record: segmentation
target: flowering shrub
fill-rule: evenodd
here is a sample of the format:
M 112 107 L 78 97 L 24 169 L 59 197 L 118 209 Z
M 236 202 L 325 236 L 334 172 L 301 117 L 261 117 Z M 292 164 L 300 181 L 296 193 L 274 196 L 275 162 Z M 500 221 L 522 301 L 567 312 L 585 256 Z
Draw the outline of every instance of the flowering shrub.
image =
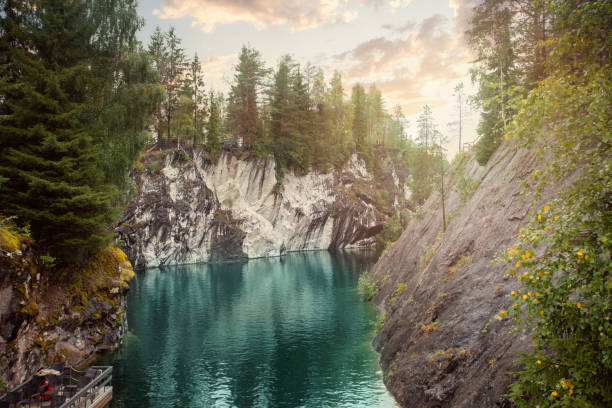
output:
M 611 86 L 612 72 L 609 61 L 610 37 L 607 32 L 612 15 L 612 6 L 606 1 L 576 2 L 560 0 L 550 4 L 562 27 L 557 38 L 546 44 L 550 49 L 550 66 L 556 69 L 523 99 L 516 101 L 517 112 L 507 137 L 536 150 L 545 166 L 525 181 L 526 191 L 534 193 L 534 203 L 548 184 L 555 182 L 572 181 L 560 198 L 532 211 L 531 221 L 519 233 L 517 243 L 498 257 L 508 264 L 509 275 L 522 283 L 522 289 L 510 293 L 516 303 L 508 310 L 502 310 L 494 319 L 514 318 L 516 329 L 533 333 L 534 343 L 532 352 L 522 356 L 523 370 L 517 373 L 518 379 L 511 387 L 510 397 L 518 407 L 612 407 L 612 296 L 611 251 L 612 229 L 612 174 L 610 113 L 612 109 Z

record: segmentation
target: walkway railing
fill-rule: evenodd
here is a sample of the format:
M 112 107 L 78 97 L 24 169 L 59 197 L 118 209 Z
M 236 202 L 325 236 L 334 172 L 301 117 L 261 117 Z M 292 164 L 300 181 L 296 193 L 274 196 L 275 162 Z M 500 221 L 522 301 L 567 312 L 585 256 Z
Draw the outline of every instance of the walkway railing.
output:
M 93 366 L 84 371 L 79 371 L 69 367 L 44 370 L 42 375 L 35 375 L 27 381 L 0 397 L 0 408 L 22 407 L 27 408 L 40 408 L 44 407 L 55 408 L 68 408 L 105 407 L 112 398 L 112 366 Z

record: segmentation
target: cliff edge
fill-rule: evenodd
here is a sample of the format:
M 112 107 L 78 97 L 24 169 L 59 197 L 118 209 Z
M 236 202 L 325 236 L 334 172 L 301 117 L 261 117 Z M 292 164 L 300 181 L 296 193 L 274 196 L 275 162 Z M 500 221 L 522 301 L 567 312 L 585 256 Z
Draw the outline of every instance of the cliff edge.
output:
M 41 368 L 57 363 L 75 366 L 85 363 L 97 355 L 114 349 L 121 343 L 126 327 L 126 303 L 125 296 L 129 288 L 128 282 L 134 275 L 131 265 L 124 253 L 118 248 L 110 247 L 94 257 L 81 269 L 72 273 L 64 272 L 65 276 L 53 266 L 53 258 L 40 254 L 34 242 L 26 236 L 0 227 L 0 377 L 11 386 L 19 384 Z
M 512 381 L 510 372 L 519 368 L 514 364 L 518 353 L 528 350 L 530 337 L 522 333 L 511 333 L 512 319 L 497 321 L 492 316 L 513 303 L 510 292 L 518 287 L 518 282 L 508 277 L 504 266 L 493 263 L 496 254 L 514 244 L 520 227 L 527 223 L 531 200 L 521 194 L 523 182 L 528 182 L 530 174 L 542 165 L 534 153 L 507 142 L 493 155 L 486 167 L 480 167 L 468 152 L 447 172 L 448 182 L 446 198 L 447 230 L 443 232 L 440 194 L 434 193 L 415 215 L 401 236 L 378 261 L 370 275 L 379 289 L 373 301 L 385 315 L 384 324 L 375 341 L 381 356 L 381 362 L 387 387 L 401 405 L 409 407 L 503 407 L 511 404 L 503 397 Z M 541 200 L 554 198 L 564 186 L 558 185 L 542 194 Z

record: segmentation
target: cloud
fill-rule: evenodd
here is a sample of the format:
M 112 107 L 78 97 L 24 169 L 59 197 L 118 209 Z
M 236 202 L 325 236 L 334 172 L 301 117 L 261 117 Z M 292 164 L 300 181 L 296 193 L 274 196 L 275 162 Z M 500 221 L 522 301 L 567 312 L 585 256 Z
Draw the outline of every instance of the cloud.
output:
M 466 76 L 468 64 L 471 58 L 467 48 L 462 40 L 456 33 L 457 27 L 446 17 L 436 13 L 417 24 L 410 22 L 397 26 L 388 25 L 383 27 L 395 34 L 390 37 L 382 36 L 368 40 L 345 52 L 334 55 L 332 59 L 337 66 L 343 66 L 342 74 L 348 83 L 363 82 L 375 82 L 377 86 L 393 103 L 400 103 L 408 115 L 419 110 L 423 104 L 428 103 L 433 106 L 444 103 L 445 99 L 442 95 L 445 89 Z
M 192 19 L 192 24 L 207 33 L 213 32 L 218 25 L 244 22 L 252 24 L 260 30 L 271 26 L 286 24 L 290 25 L 292 33 L 323 25 L 340 24 L 345 24 L 357 18 L 357 12 L 349 9 L 346 1 L 336 0 L 178 0 L 164 0 L 161 10 L 157 9 L 152 12 L 161 19 L 178 19 L 186 17 Z
M 481 2 L 478 0 L 449 0 L 449 5 L 454 11 L 454 17 L 456 28 L 456 34 L 464 39 L 466 31 L 470 28 L 470 21 L 472 17 L 474 7 L 475 7 Z
M 395 26 L 391 24 L 384 24 L 381 26 L 382 28 L 390 31 L 394 34 L 404 34 L 404 33 L 412 31 L 417 25 L 415 22 L 409 21 L 399 26 Z
M 225 65 L 233 59 L 237 58 L 237 53 L 227 55 L 219 56 L 215 56 L 204 59 L 201 64 L 202 68 L 208 70 L 214 70 Z
M 411 0 L 391 0 L 390 2 L 389 0 L 389 5 L 393 8 L 407 7 L 411 2 Z

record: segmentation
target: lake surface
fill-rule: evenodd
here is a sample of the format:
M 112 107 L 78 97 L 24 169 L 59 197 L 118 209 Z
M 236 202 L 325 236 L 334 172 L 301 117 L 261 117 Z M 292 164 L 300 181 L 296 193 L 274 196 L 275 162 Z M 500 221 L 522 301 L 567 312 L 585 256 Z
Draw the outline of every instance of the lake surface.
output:
M 310 252 L 292 254 L 279 258 L 251 260 L 247 263 L 202 264 L 147 270 L 137 275 L 128 296 L 128 334 L 121 349 L 102 361 L 113 365 L 114 407 L 387 407 L 394 406 L 383 385 L 376 355 L 370 345 L 373 333 L 371 323 L 376 317 L 373 308 L 359 299 L 356 290 L 359 273 L 372 266 L 376 258 L 371 252 Z

